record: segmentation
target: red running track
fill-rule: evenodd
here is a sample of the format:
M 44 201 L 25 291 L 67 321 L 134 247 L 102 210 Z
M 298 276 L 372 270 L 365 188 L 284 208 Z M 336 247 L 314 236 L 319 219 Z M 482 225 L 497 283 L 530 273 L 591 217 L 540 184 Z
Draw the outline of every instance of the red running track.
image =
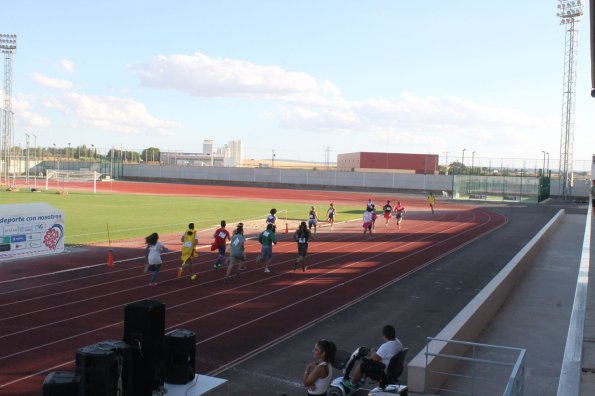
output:
M 175 276 L 180 262 L 179 244 L 168 244 L 173 251 L 165 255 L 158 286 L 148 287 L 148 275 L 143 273 L 144 260 L 142 246 L 138 241 L 134 247 L 113 251 L 118 261 L 115 267 L 105 266 L 106 249 L 96 247 L 78 247 L 63 255 L 8 263 L 0 265 L 0 395 L 39 395 L 47 372 L 59 370 L 74 370 L 74 357 L 77 349 L 103 340 L 123 338 L 123 307 L 131 302 L 146 299 L 158 300 L 166 304 L 166 332 L 179 328 L 189 329 L 197 334 L 197 368 L 199 372 L 214 375 L 246 359 L 414 272 L 504 224 L 506 217 L 480 209 L 439 203 L 441 209 L 433 216 L 422 202 L 409 199 L 407 216 L 400 231 L 393 224 L 385 230 L 383 218 L 378 219 L 377 231 L 373 236 L 363 235 L 360 221 L 336 224 L 333 232 L 327 227 L 321 228 L 309 248 L 307 272 L 290 270 L 297 253 L 290 234 L 279 233 L 279 242 L 275 248 L 271 275 L 263 273 L 263 264 L 254 262 L 259 246 L 254 240 L 247 241 L 248 269 L 227 285 L 223 285 L 224 270 L 215 271 L 211 266 L 216 255 L 203 248 L 194 265 L 199 274 L 195 281 Z M 233 187 L 199 186 L 205 195 L 218 193 L 222 196 L 262 196 L 298 200 L 304 192 L 296 190 L 245 189 Z M 366 202 L 369 194 L 315 192 L 327 199 Z M 211 241 L 206 232 L 200 240 Z

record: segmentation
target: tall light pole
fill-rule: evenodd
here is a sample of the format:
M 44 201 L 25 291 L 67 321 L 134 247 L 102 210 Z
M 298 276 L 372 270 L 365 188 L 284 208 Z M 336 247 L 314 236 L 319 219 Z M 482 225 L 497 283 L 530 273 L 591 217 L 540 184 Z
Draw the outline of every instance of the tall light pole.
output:
M 54 148 L 54 161 L 56 161 L 57 167 L 57 169 L 56 169 L 59 173 L 60 167 L 59 158 L 58 153 L 56 148 L 56 144 L 55 143 L 53 144 Z
M 38 164 L 38 155 L 36 141 L 36 135 L 34 134 L 31 135 L 34 137 L 34 159 L 35 165 L 34 170 L 35 168 L 34 175 L 34 182 L 36 188 L 37 186 L 36 182 L 37 182 Z
M 12 151 L 14 144 L 14 136 L 12 136 L 12 129 L 14 113 L 13 111 L 5 108 L 0 108 L 2 112 L 0 115 L 0 127 L 3 126 L 4 130 L 2 142 L 2 154 L 1 156 L 4 160 L 4 171 L 1 173 L 4 173 L 5 177 L 6 184 L 8 185 L 10 181 L 10 170 L 12 159 Z M 13 172 L 15 167 L 13 165 Z M 0 182 L 1 180 L 1 174 L 0 176 Z
M 472 159 L 471 170 L 471 174 L 475 173 L 474 172 L 474 155 L 476 151 L 473 151 L 472 154 Z
M 545 176 L 545 172 L 546 158 L 546 152 L 543 150 L 542 149 L 543 157 L 542 174 L 542 176 Z
M 17 35 L 13 34 L 0 34 L 0 50 L 4 55 L 4 77 L 3 92 L 4 96 L 3 101 L 0 107 L 3 111 L 0 120 L 0 146 L 1 158 L 3 158 L 4 168 L 0 174 L 0 182 L 3 172 L 5 177 L 5 181 L 8 186 L 9 182 L 9 170 L 11 159 L 11 146 L 14 146 L 13 125 L 14 127 L 14 114 L 12 110 L 12 55 L 16 52 L 17 44 Z
M 462 154 L 461 169 L 461 173 L 460 171 L 461 175 L 463 173 L 464 161 L 466 148 L 462 150 Z
M 28 186 L 29 184 L 29 145 L 30 135 L 26 133 L 25 132 L 26 138 L 26 148 L 27 152 L 26 159 L 26 182 Z
M 582 2 L 573 0 L 559 0 L 557 16 L 560 17 L 560 25 L 566 25 L 563 94 L 562 119 L 560 145 L 560 192 L 563 198 L 567 198 L 571 195 L 573 183 L 573 160 L 575 97 L 578 38 L 577 30 L 580 19 L 583 13 L 582 8 Z
M 275 155 L 275 150 L 272 150 L 272 168 L 274 168 L 274 164 L 276 153 Z

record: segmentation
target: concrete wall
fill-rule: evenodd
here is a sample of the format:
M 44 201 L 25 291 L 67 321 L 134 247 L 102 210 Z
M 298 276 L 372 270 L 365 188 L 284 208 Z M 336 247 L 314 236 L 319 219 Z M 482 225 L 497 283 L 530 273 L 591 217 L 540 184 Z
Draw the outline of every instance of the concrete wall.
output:
M 526 269 L 542 244 L 544 238 L 556 228 L 565 212 L 561 210 L 537 233 L 521 251 L 514 256 L 511 260 L 478 294 L 435 338 L 448 340 L 473 341 L 479 336 L 485 327 L 498 311 L 508 296 L 510 292 L 524 274 Z M 426 393 L 426 350 L 422 350 L 408 363 L 408 378 L 407 382 L 410 392 Z M 428 352 L 436 354 L 449 354 L 459 356 L 465 354 L 465 346 L 436 341 L 431 341 L 428 346 Z M 447 373 L 455 373 L 457 361 L 449 359 L 441 359 L 434 357 L 427 357 L 427 367 L 432 371 L 437 371 Z M 446 375 L 441 376 L 434 374 L 431 383 L 427 383 L 429 388 L 439 388 L 447 379 Z
M 452 188 L 452 175 L 446 175 L 374 172 L 346 172 L 331 170 L 315 170 L 295 169 L 261 168 L 175 166 L 140 164 L 123 164 L 123 176 L 128 178 L 149 179 L 171 179 L 201 182 L 236 183 L 254 183 L 264 185 L 278 185 L 321 188 L 395 189 L 407 191 L 432 191 L 436 192 L 447 191 L 450 195 Z M 571 194 L 576 197 L 590 197 L 590 180 L 576 181 Z M 552 196 L 559 196 L 558 180 L 553 179 L 550 190 Z
M 265 185 L 292 185 L 310 187 L 329 188 L 340 187 L 411 190 L 418 191 L 450 191 L 452 187 L 452 177 L 445 175 L 422 175 L 375 172 L 342 172 L 331 170 L 317 170 L 262 168 L 205 167 L 158 166 L 143 164 L 123 164 L 123 177 L 144 179 L 174 179 L 178 180 L 239 183 L 253 183 Z

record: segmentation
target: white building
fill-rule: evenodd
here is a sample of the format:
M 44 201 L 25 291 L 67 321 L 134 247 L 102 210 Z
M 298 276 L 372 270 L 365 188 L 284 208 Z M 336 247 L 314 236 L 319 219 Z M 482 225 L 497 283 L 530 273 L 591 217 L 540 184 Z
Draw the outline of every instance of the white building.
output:
M 234 160 L 235 164 L 234 166 L 242 166 L 243 164 L 243 145 L 241 140 L 233 140 L 235 141 L 231 141 L 227 144 L 229 144 L 230 157 Z
M 161 152 L 161 164 L 167 165 L 190 166 L 218 166 L 233 167 L 242 166 L 243 158 L 242 140 L 232 141 L 220 148 L 213 150 L 214 140 L 203 140 L 203 153 L 175 152 Z
M 202 153 L 205 154 L 209 154 L 213 153 L 213 140 L 203 140 L 203 149 Z

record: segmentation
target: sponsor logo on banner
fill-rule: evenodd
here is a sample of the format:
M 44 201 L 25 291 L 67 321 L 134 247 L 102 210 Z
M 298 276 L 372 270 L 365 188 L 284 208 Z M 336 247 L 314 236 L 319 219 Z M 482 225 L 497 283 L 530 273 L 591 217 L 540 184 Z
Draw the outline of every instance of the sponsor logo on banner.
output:
M 16 225 L 8 225 L 3 227 L 3 235 L 14 235 L 19 234 L 19 227 Z
M 11 243 L 25 242 L 27 238 L 27 236 L 25 235 L 14 235 L 12 236 L 11 237 Z
M 33 225 L 29 224 L 25 224 L 27 225 L 21 225 L 19 228 L 19 233 L 24 234 L 30 233 L 33 232 Z

